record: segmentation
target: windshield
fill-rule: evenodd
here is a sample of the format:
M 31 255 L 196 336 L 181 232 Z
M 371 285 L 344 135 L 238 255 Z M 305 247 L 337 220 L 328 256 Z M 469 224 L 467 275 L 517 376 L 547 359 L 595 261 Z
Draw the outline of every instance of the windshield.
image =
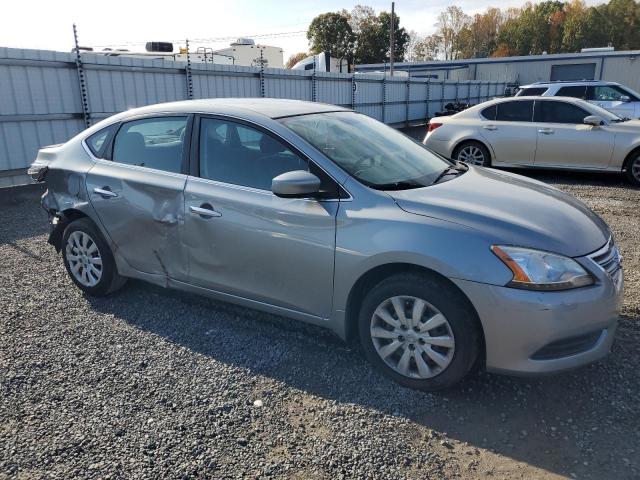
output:
M 305 115 L 283 118 L 281 122 L 325 154 L 330 159 L 358 180 L 368 186 L 377 189 L 398 189 L 424 187 L 433 184 L 451 164 L 403 134 L 363 114 L 352 112 L 333 112 Z

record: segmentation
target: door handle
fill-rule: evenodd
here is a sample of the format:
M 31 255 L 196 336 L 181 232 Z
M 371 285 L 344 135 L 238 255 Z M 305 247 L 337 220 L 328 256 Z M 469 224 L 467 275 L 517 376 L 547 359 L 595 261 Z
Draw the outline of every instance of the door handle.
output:
M 93 192 L 100 195 L 104 198 L 109 198 L 118 197 L 118 194 L 112 191 L 107 187 L 106 186 L 102 188 L 95 188 L 94 187 Z
M 487 130 L 493 131 L 497 130 L 497 127 L 494 125 L 486 125 L 482 127 Z
M 194 206 L 190 206 L 190 211 L 194 214 L 207 218 L 216 217 L 221 217 L 222 215 L 221 213 L 214 210 L 211 206 L 207 204 L 203 204 L 202 206 L 198 207 Z
M 538 129 L 538 133 L 549 135 L 554 133 L 554 130 L 549 128 L 544 128 L 542 129 Z

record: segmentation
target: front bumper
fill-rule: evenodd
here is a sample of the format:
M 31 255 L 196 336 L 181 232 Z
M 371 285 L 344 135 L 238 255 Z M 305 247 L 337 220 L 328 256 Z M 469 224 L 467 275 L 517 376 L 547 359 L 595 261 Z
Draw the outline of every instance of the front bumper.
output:
M 490 371 L 521 375 L 550 373 L 578 367 L 600 359 L 609 353 L 613 342 L 623 295 L 623 273 L 620 269 L 612 279 L 606 272 L 590 268 L 597 280 L 595 285 L 571 290 L 552 292 L 536 292 L 460 280 L 453 280 L 474 305 L 481 321 L 484 332 L 486 349 L 486 369 Z M 585 257 L 584 262 L 590 261 Z

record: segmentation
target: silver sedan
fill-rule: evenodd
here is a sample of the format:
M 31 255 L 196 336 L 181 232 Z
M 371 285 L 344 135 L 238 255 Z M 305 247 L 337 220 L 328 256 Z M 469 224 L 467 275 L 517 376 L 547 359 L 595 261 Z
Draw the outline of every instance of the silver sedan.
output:
M 452 386 L 477 365 L 495 371 L 519 374 L 547 373 L 586 364 L 606 356 L 613 341 L 623 289 L 620 257 L 606 223 L 577 200 L 550 186 L 515 175 L 444 160 L 404 135 L 364 115 L 335 106 L 287 100 L 249 99 L 218 99 L 164 104 L 131 110 L 103 121 L 62 145 L 42 149 L 30 171 L 48 187 L 41 201 L 52 223 L 50 242 L 60 253 L 72 281 L 88 295 L 106 295 L 124 286 L 127 277 L 196 293 L 327 327 L 346 341 L 358 339 L 372 365 L 402 385 L 427 391 Z
M 632 184 L 640 185 L 640 121 L 621 118 L 600 107 L 579 99 L 566 97 L 516 97 L 485 102 L 450 117 L 435 117 L 430 121 L 424 143 L 434 151 L 446 157 L 477 165 L 486 166 L 520 168 L 540 168 L 602 172 L 623 173 Z

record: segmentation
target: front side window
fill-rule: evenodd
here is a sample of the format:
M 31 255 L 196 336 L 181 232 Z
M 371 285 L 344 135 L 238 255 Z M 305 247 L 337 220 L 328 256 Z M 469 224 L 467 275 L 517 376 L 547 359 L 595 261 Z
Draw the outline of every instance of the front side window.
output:
M 202 118 L 200 122 L 200 143 L 199 147 L 200 169 L 200 177 L 221 182 L 264 190 L 271 190 L 272 180 L 279 175 L 291 171 L 302 170 L 309 171 L 309 163 L 270 135 L 246 125 L 221 119 L 209 118 Z
M 376 189 L 397 189 L 414 188 L 431 185 L 451 164 L 434 154 L 424 146 L 392 128 L 365 115 L 353 112 L 331 112 L 287 117 L 280 120 L 283 124 L 323 153 L 332 161 L 363 184 Z
M 569 86 L 561 87 L 557 92 L 556 96 L 560 96 L 576 98 L 585 99 L 586 97 L 586 93 L 587 87 L 583 85 L 584 86 Z
M 496 104 L 497 109 L 496 118 L 497 121 L 517 122 L 531 122 L 533 114 L 533 101 L 509 101 Z
M 581 124 L 584 122 L 584 118 L 590 115 L 590 113 L 583 109 L 570 103 L 558 101 L 539 101 L 536 103 L 535 122 L 552 123 Z
M 116 135 L 114 140 L 112 160 L 119 163 L 141 166 L 174 173 L 180 173 L 182 169 L 183 152 L 185 132 L 187 124 L 187 117 L 171 117 L 150 118 L 124 123 Z
M 622 101 L 622 97 L 626 96 L 631 99 L 632 95 L 619 87 L 615 86 L 595 86 L 589 88 L 589 100 L 598 101 Z

